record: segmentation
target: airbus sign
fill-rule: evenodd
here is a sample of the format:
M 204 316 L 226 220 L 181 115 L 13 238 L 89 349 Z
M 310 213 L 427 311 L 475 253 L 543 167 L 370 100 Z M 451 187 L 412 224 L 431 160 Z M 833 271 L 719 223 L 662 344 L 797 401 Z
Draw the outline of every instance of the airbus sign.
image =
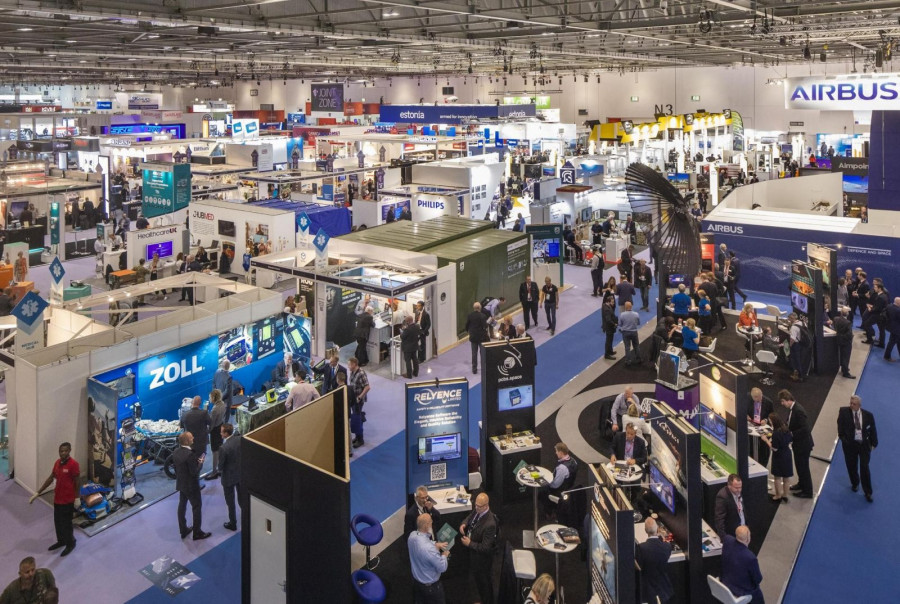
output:
M 900 74 L 880 74 L 876 75 L 854 74 L 854 75 L 789 78 L 785 81 L 785 108 L 790 109 L 845 110 L 900 110 Z
M 728 225 L 724 224 L 711 223 L 707 225 L 706 232 L 730 233 L 733 234 L 743 234 L 743 226 Z

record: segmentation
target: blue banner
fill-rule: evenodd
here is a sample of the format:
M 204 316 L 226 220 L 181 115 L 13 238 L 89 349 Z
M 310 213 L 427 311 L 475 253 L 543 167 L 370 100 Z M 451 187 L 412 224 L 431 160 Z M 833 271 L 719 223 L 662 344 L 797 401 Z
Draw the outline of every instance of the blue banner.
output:
M 96 109 L 99 110 L 112 110 L 112 101 L 98 101 L 100 100 L 96 101 Z
M 441 382 L 437 381 L 410 383 L 406 385 L 406 431 L 407 493 L 412 493 L 417 486 L 424 485 L 431 489 L 468 484 L 468 382 L 464 377 Z
M 213 377 L 217 368 L 218 356 L 218 336 L 212 336 L 198 342 L 140 361 L 137 365 L 137 393 L 143 407 L 143 415 L 148 418 L 176 419 L 183 398 L 199 395 L 206 401 L 211 390 Z
M 383 121 L 403 123 L 432 123 L 459 124 L 475 119 L 494 119 L 504 117 L 531 117 L 537 115 L 534 105 L 397 105 L 382 105 L 380 109 L 380 116 Z

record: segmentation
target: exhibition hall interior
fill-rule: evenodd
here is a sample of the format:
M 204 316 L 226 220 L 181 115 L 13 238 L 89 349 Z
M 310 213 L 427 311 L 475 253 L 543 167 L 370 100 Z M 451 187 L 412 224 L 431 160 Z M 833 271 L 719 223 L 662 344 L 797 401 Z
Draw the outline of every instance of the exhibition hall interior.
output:
M 0 604 L 202 602 L 239 603 L 653 604 L 895 602 L 900 580 L 892 565 L 890 502 L 900 498 L 900 484 L 888 478 L 900 413 L 891 400 L 900 354 L 900 98 L 900 65 L 893 67 L 893 44 L 900 44 L 900 1 L 634 0 L 511 2 L 501 0 L 111 1 L 0 0 L 0 426 Z

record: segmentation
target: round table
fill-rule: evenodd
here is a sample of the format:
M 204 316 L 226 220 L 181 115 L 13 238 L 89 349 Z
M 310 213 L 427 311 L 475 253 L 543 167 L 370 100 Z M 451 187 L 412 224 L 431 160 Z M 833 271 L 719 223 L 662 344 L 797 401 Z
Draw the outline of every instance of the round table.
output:
M 541 527 L 536 535 L 535 542 L 539 544 L 541 548 L 555 554 L 555 581 L 557 594 L 560 590 L 559 573 L 559 554 L 571 552 L 577 547 L 578 543 L 569 543 L 563 542 L 561 538 L 556 532 L 561 529 L 568 528 L 563 525 L 557 524 L 549 524 Z M 565 548 L 556 548 L 554 544 L 541 545 L 536 536 L 547 531 L 555 533 L 557 542 L 565 546 Z
M 748 337 L 750 349 L 750 357 L 747 370 L 748 373 L 759 373 L 762 371 L 756 368 L 753 352 L 754 352 L 754 340 L 755 336 L 760 336 L 763 334 L 763 330 L 757 326 L 744 327 L 739 325 L 738 330 L 740 333 Z
M 628 485 L 632 485 L 640 482 L 643 477 L 643 471 L 636 463 L 629 467 L 632 469 L 633 473 L 627 476 L 620 476 L 615 465 L 610 462 L 606 464 L 606 469 L 610 472 L 619 484 Z
M 761 302 L 748 301 L 746 303 L 751 305 L 756 311 L 765 310 L 767 309 L 767 305 Z
M 534 531 L 531 537 L 531 546 L 527 544 L 527 530 L 523 536 L 523 546 L 534 549 L 538 547 L 536 537 L 538 529 L 538 490 L 542 486 L 531 474 L 526 468 L 522 468 L 516 474 L 516 481 L 521 485 L 532 489 L 533 493 L 534 518 L 533 529 Z M 553 480 L 553 474 L 548 469 L 538 466 L 534 466 L 535 470 L 540 473 L 540 477 L 548 484 Z

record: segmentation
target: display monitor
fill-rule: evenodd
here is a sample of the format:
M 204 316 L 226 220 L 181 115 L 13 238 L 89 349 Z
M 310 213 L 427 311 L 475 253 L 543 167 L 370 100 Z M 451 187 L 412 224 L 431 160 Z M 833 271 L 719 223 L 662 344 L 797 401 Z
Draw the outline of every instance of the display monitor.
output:
M 507 411 L 527 408 L 532 407 L 534 403 L 533 396 L 533 386 L 529 385 L 521 385 L 511 388 L 502 388 L 498 390 L 498 411 Z
M 19 220 L 21 213 L 26 209 L 28 205 L 28 201 L 12 201 L 9 205 L 9 213 L 12 220 Z
M 218 233 L 220 236 L 231 237 L 236 237 L 236 230 L 235 223 L 231 221 L 218 220 Z
M 388 278 L 382 277 L 381 282 L 382 287 L 392 289 L 406 284 L 400 281 Z M 394 299 L 402 301 L 406 301 L 406 295 L 405 294 L 393 296 Z
M 433 463 L 441 461 L 457 459 L 461 458 L 461 433 L 457 432 L 435 436 L 418 437 L 418 462 L 421 464 Z
M 158 253 L 160 259 L 173 256 L 174 241 L 167 241 L 156 243 L 146 245 L 146 260 L 151 261 L 155 253 Z
M 804 314 L 808 314 L 808 308 L 809 298 L 801 293 L 792 290 L 791 295 L 792 306 Z
M 699 415 L 700 419 L 699 424 L 700 430 L 725 445 L 727 444 L 727 431 L 725 418 L 712 409 L 702 404 L 699 405 Z
M 650 472 L 650 490 L 657 499 L 673 514 L 675 513 L 675 490 L 674 486 L 652 462 L 649 464 Z
M 583 222 L 587 222 L 591 220 L 592 216 L 592 212 L 590 207 L 586 208 L 581 209 L 581 221 Z
M 668 288 L 677 288 L 681 284 L 687 284 L 688 280 L 688 276 L 683 274 L 669 274 L 668 277 Z
M 659 353 L 657 364 L 658 368 L 657 373 L 657 381 L 674 386 L 678 384 L 678 379 L 680 367 L 680 355 L 664 351 Z

